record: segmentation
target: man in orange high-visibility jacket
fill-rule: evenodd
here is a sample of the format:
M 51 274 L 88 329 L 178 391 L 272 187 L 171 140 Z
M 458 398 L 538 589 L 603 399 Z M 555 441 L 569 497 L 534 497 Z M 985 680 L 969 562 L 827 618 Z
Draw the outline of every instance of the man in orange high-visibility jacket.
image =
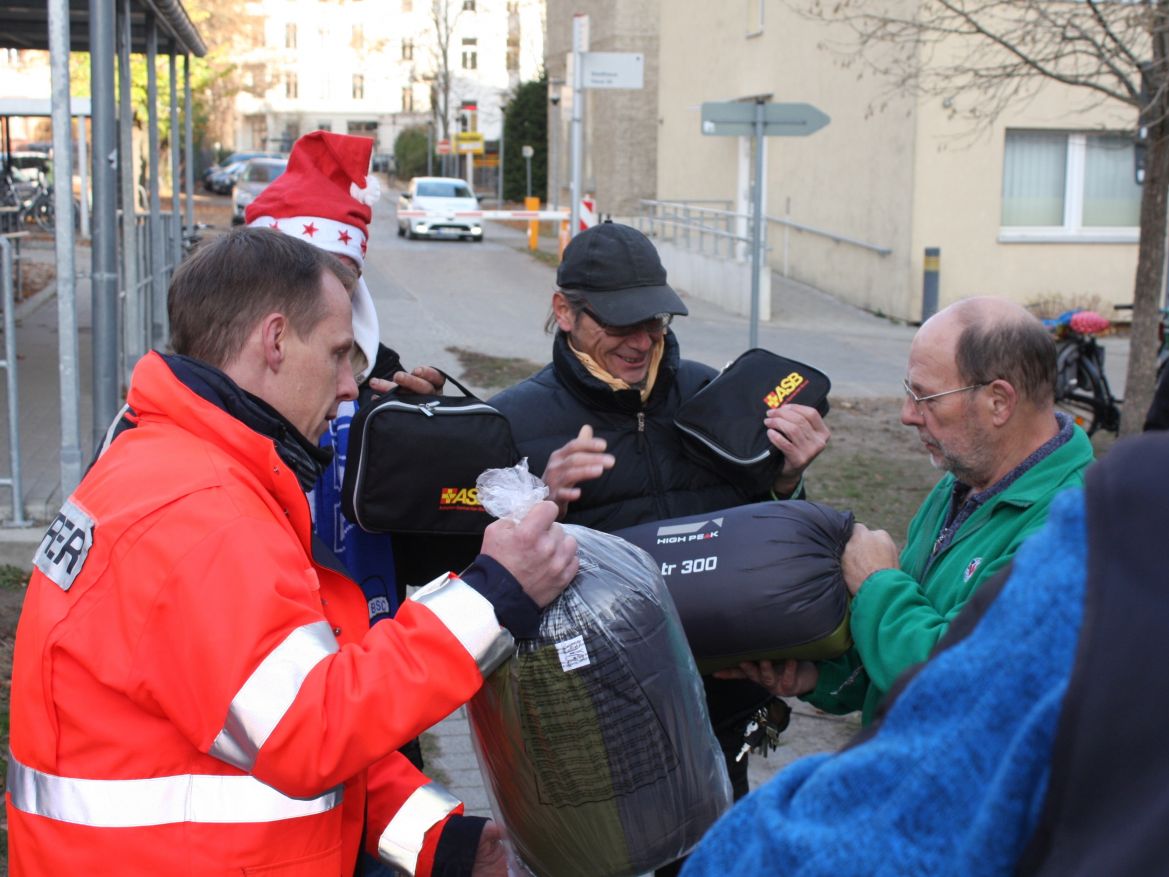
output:
M 328 253 L 273 230 L 243 229 L 211 241 L 178 268 L 168 296 L 174 355 L 149 354 L 136 366 L 127 400 L 137 422 L 106 450 L 63 506 L 39 547 L 20 622 L 14 661 L 7 809 L 11 874 L 352 876 L 364 828 L 366 849 L 397 868 L 422 876 L 444 870 L 445 833 L 462 807 L 393 750 L 465 702 L 511 650 L 512 636 L 530 635 L 538 626 L 538 608 L 553 600 L 576 573 L 575 542 L 554 523 L 555 505 L 540 503 L 519 523 L 500 521 L 487 528 L 480 557 L 460 576 L 445 576 L 406 602 L 394 619 L 369 628 L 365 600 L 355 583 L 313 560 L 305 484 L 313 482 L 322 460 L 314 442 L 340 402 L 356 393 L 350 364 L 352 273 Z M 488 823 L 476 848 L 475 873 L 500 877 L 506 872 L 498 826 Z

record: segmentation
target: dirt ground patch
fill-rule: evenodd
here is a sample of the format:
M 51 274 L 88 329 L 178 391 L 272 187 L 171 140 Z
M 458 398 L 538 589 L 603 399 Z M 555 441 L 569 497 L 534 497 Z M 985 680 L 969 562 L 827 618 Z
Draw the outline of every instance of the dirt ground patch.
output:
M 831 408 L 824 421 L 832 434 L 827 448 L 808 470 L 805 481 L 808 498 L 834 507 L 851 510 L 859 521 L 870 527 L 887 530 L 899 544 L 903 542 L 909 521 L 926 494 L 942 474 L 932 467 L 913 429 L 903 426 L 899 421 L 900 397 L 873 399 L 830 399 Z
M 453 346 L 446 348 L 447 352 L 456 354 L 463 369 L 459 379 L 475 386 L 486 388 L 492 392 L 502 390 L 534 374 L 542 368 L 541 364 L 522 358 L 491 356 L 467 349 Z

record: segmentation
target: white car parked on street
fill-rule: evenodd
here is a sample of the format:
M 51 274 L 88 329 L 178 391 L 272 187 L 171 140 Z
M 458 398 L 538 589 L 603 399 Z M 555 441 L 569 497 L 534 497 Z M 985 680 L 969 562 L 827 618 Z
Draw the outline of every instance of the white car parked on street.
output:
M 398 235 L 414 239 L 420 237 L 442 238 L 447 237 L 482 241 L 484 236 L 481 217 L 475 216 L 459 215 L 480 210 L 479 201 L 465 180 L 457 178 L 435 177 L 415 177 L 399 198 Z M 402 216 L 402 211 L 417 211 L 426 214 L 417 216 Z

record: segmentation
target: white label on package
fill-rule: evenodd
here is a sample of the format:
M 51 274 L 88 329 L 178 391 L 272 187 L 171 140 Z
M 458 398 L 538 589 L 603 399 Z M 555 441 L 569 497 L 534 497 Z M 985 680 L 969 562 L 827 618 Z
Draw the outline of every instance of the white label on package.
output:
M 562 669 L 566 672 L 582 668 L 591 664 L 583 637 L 578 636 L 567 641 L 555 644 L 557 649 Z

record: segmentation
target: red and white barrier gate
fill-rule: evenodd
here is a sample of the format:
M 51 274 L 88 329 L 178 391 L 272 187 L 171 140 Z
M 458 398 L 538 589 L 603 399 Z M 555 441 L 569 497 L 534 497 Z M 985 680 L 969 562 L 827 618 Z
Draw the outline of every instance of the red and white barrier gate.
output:
M 567 211 L 542 210 L 492 210 L 441 212 L 430 213 L 424 210 L 407 210 L 397 210 L 397 216 L 404 218 L 426 218 L 429 214 L 441 219 L 456 218 L 471 218 L 505 220 L 566 220 L 570 217 Z

